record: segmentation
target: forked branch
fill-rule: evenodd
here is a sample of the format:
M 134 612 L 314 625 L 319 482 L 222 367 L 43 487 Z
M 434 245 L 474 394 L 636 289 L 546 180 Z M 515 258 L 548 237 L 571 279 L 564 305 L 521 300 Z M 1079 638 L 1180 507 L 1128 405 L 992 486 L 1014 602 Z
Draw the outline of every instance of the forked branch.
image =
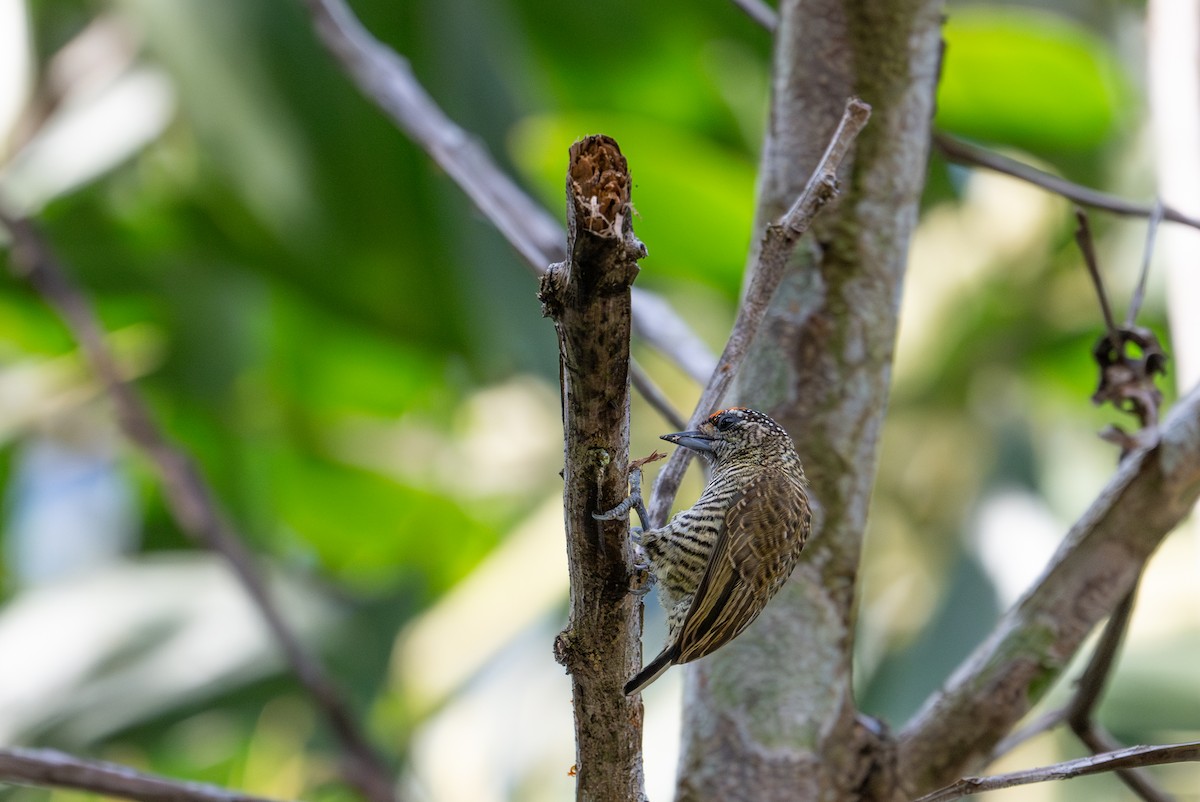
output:
M 1071 529 L 1043 575 L 1019 603 L 1000 620 L 993 633 L 904 727 L 899 736 L 899 772 L 905 787 L 920 791 L 943 786 L 985 760 L 1003 733 L 1016 723 L 1065 667 L 1091 629 L 1131 591 L 1146 561 L 1162 540 L 1194 506 L 1200 491 L 1200 386 L 1178 401 L 1162 424 L 1156 445 L 1133 453 L 1122 464 L 1091 507 Z

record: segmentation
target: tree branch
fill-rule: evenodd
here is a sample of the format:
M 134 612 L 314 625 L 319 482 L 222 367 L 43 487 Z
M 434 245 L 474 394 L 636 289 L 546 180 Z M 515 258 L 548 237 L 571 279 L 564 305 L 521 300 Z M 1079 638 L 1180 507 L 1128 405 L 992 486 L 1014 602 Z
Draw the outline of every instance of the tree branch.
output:
M 1146 802 L 1173 802 L 1173 797 L 1160 789 L 1149 777 L 1146 773 L 1139 771 L 1136 766 L 1117 766 L 1112 769 L 1120 781 L 1138 797 Z M 1113 752 L 1122 749 L 1121 744 L 1099 724 L 1089 718 L 1078 727 L 1072 726 L 1073 731 L 1085 746 L 1092 752 L 1093 756 Z
M 628 592 L 634 580 L 634 559 L 627 520 L 597 521 L 591 514 L 617 506 L 626 495 L 629 428 L 629 394 L 628 367 L 631 326 L 631 287 L 646 249 L 632 232 L 629 169 L 615 141 L 605 136 L 590 136 L 572 145 L 567 179 L 568 261 L 552 266 L 542 280 L 539 294 L 545 313 L 554 320 L 559 342 L 565 444 L 564 501 L 571 596 L 569 624 L 554 642 L 555 657 L 571 673 L 576 733 L 577 799 L 611 802 L 644 802 L 641 738 L 643 711 L 640 697 L 626 697 L 622 689 L 626 679 L 640 668 L 640 598 Z
M 1082 255 L 1091 280 L 1096 291 L 1107 333 L 1115 348 L 1118 344 L 1116 324 L 1096 256 L 1088 218 L 1084 210 L 1076 208 L 1075 212 L 1077 223 L 1075 238 Z
M 841 121 L 803 191 L 778 223 L 768 226 L 758 260 L 723 352 L 691 417 L 688 428 L 693 428 L 716 409 L 737 372 L 766 314 L 770 301 L 783 278 L 788 261 L 798 242 L 822 207 L 837 194 L 837 170 L 870 116 L 870 106 L 855 97 L 847 102 Z M 693 453 L 690 449 L 679 448 L 674 451 L 656 480 L 648 509 L 654 525 L 661 525 L 666 518 Z
M 669 425 L 678 431 L 686 428 L 687 422 L 671 403 L 665 394 L 644 371 L 634 371 L 631 363 L 631 380 L 632 384 L 652 408 L 660 414 Z
M 756 185 L 755 234 L 747 261 L 745 293 L 755 278 L 769 225 L 781 219 L 805 188 L 844 112 L 845 97 L 861 97 L 872 106 L 871 117 L 839 172 L 843 177 L 842 196 L 824 209 L 792 257 L 762 325 L 722 404 L 749 403 L 768 413 L 792 434 L 809 479 L 814 509 L 813 535 L 792 577 L 749 629 L 727 646 L 684 669 L 684 721 L 676 799 L 680 802 L 714 802 L 751 797 L 759 802 L 829 799 L 891 799 L 892 738 L 856 716 L 851 680 L 853 632 L 862 541 L 877 458 L 878 438 L 887 398 L 905 259 L 924 181 L 943 9 L 940 0 L 780 0 L 770 80 L 770 105 Z
M 948 160 L 956 163 L 987 168 L 1013 177 L 1034 185 L 1082 205 L 1105 210 L 1121 216 L 1151 217 L 1156 214 L 1157 203 L 1136 203 L 1117 196 L 1079 185 L 997 153 L 943 133 L 933 133 L 933 147 Z M 1161 206 L 1161 218 L 1200 229 L 1200 219 L 1191 217 L 1169 207 Z
M 1141 358 L 1155 349 L 1139 346 L 1137 356 L 1129 358 L 1123 337 L 1134 336 L 1135 324 L 1148 275 L 1154 240 L 1162 209 L 1159 203 L 1151 217 L 1138 281 L 1124 325 L 1118 330 L 1099 269 L 1087 215 L 1080 207 L 1075 210 L 1078 225 L 1075 236 L 1096 291 L 1107 331 L 1093 352 L 1101 373 L 1101 387 L 1091 399 L 1096 403 L 1110 402 L 1116 408 L 1137 415 L 1143 430 L 1136 436 L 1121 435 L 1122 462 L 1142 443 L 1151 444 L 1156 437 L 1162 395 L 1154 387 L 1155 371 L 1149 370 L 1150 363 Z M 1122 747 L 1094 717 L 1131 619 L 1141 573 L 1111 614 L 1083 672 L 1077 680 L 1071 700 L 1064 708 L 1039 720 L 1035 726 L 1005 739 L 993 752 L 994 757 L 1001 747 L 1009 747 L 1038 732 L 1066 721 L 1073 732 L 1093 754 L 1116 751 Z M 1145 802 L 1169 802 L 1169 796 L 1157 788 L 1147 776 L 1133 769 L 1117 769 L 1117 777 Z M 1131 405 L 1124 400 L 1131 396 L 1140 399 Z
M 1003 739 L 993 750 L 987 761 L 991 763 L 1023 742 L 1064 722 L 1068 723 L 1072 731 L 1093 754 L 1116 751 L 1122 748 L 1103 727 L 1094 721 L 1093 716 L 1113 667 L 1131 617 L 1137 590 L 1136 586 L 1123 598 L 1110 617 L 1084 671 L 1076 682 L 1076 690 L 1069 703 L 1064 707 L 1051 711 L 1026 728 Z M 1140 797 L 1148 802 L 1169 802 L 1170 798 L 1156 787 L 1148 778 L 1133 769 L 1115 769 L 1118 778 Z
M 1099 703 L 1112 670 L 1132 616 L 1137 590 L 1137 580 L 1135 585 L 1123 598 L 1108 620 L 1096 647 L 1077 683 L 1076 693 L 1064 711 L 1065 719 L 1074 733 L 1093 754 L 1119 750 L 1121 746 L 1094 718 L 1095 709 Z M 1149 778 L 1131 768 L 1117 768 L 1115 772 L 1121 781 L 1146 802 L 1169 802 L 1169 797 L 1152 783 Z
M 1075 523 L 1041 578 L 1019 603 L 1004 615 L 993 632 L 910 721 L 900 733 L 899 770 L 905 788 L 918 792 L 947 784 L 982 762 L 1005 731 L 1023 716 L 1062 671 L 1091 629 L 1130 591 L 1151 553 L 1192 507 L 1200 493 L 1200 390 L 1199 386 L 1178 402 L 1162 426 L 1158 444 L 1128 457 L 1086 513 Z
M 0 783 L 9 783 L 74 789 L 101 795 L 148 802 L 275 802 L 267 798 L 247 794 L 208 784 L 181 781 L 142 772 L 118 764 L 78 758 L 55 750 L 44 749 L 0 748 Z
M 189 456 L 170 442 L 157 426 L 140 396 L 122 377 L 98 319 L 83 291 L 75 284 L 32 222 L 0 208 L 0 221 L 12 234 L 11 261 L 13 272 L 27 281 L 62 318 L 85 354 L 88 363 L 114 403 L 117 420 L 126 437 L 146 456 L 163 485 L 168 507 L 183 532 L 199 544 L 221 555 L 253 602 L 282 651 L 293 672 L 323 715 L 344 752 L 343 778 L 372 802 L 394 802 L 393 779 L 385 762 L 373 751 L 340 693 L 319 664 L 294 635 L 271 596 L 254 559 L 241 538 L 225 518 L 212 491 Z
M 1143 257 L 1138 280 L 1127 313 L 1124 326 L 1129 329 L 1134 325 L 1141 308 L 1144 299 L 1147 281 L 1153 255 L 1158 229 L 1163 218 L 1164 208 L 1160 197 L 1156 202 L 1149 219 L 1145 245 L 1143 251 Z
M 444 170 L 538 276 L 546 272 L 548 265 L 564 260 L 564 233 L 556 221 L 495 164 L 482 145 L 444 113 L 413 75 L 409 62 L 373 37 L 342 0 L 305 0 L 320 39 L 360 90 Z M 663 299 L 636 287 L 633 291 L 634 331 L 675 362 L 697 382 L 705 382 L 716 361 L 702 341 Z
M 1056 780 L 1061 780 L 1113 771 L 1122 771 L 1142 767 L 1200 760 L 1200 741 L 1160 746 L 1137 746 L 1090 756 L 1043 767 L 987 777 L 968 777 L 919 798 L 914 802 L 946 802 L 965 796 L 1012 787 Z
M 755 22 L 769 32 L 774 32 L 778 26 L 779 16 L 774 9 L 762 0 L 731 0 L 736 6 Z

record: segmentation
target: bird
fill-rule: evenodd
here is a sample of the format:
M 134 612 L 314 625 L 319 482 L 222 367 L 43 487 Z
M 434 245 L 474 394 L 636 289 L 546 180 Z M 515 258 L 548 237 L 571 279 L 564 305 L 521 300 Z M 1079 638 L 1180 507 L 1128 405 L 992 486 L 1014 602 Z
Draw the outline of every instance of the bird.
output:
M 650 572 L 659 585 L 668 620 L 668 635 L 664 649 L 624 686 L 625 695 L 638 694 L 672 666 L 690 662 L 713 652 L 741 634 L 756 618 L 789 577 L 812 529 L 807 480 L 792 440 L 784 428 L 763 412 L 744 407 L 734 407 L 714 412 L 694 430 L 661 435 L 662 440 L 697 451 L 711 466 L 710 479 L 694 506 L 675 515 L 664 527 L 644 530 L 635 538 L 644 552 Z

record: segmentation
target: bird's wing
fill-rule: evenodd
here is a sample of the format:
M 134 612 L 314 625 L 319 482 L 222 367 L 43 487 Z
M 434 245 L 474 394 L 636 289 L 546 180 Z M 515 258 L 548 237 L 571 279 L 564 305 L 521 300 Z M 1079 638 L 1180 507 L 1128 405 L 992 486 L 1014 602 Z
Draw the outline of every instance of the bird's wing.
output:
M 800 519 L 808 513 L 803 496 L 788 477 L 777 473 L 767 473 L 757 478 L 733 497 L 709 561 L 674 646 L 678 653 L 673 662 L 685 663 L 705 656 L 739 635 L 757 616 L 770 598 L 790 573 L 802 543 L 785 543 L 805 536 Z

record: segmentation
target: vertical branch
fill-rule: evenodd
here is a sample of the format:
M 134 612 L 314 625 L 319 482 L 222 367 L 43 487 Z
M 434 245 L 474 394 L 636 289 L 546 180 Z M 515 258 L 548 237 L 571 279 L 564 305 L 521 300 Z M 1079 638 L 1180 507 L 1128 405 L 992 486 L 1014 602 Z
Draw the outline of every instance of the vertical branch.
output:
M 571 590 L 569 624 L 554 642 L 555 656 L 572 676 L 576 734 L 577 799 L 610 802 L 644 802 L 640 736 L 643 712 L 639 697 L 626 698 L 621 686 L 640 666 L 640 602 L 631 592 L 633 555 L 628 536 L 628 520 L 597 522 L 591 513 L 615 507 L 626 495 L 629 399 L 629 346 L 631 330 L 631 286 L 638 272 L 637 260 L 647 253 L 632 231 L 629 170 L 616 142 L 607 136 L 590 136 L 572 145 L 567 180 L 568 261 L 552 266 L 542 280 L 539 296 L 546 315 L 554 319 L 559 341 L 565 446 L 564 505 Z

